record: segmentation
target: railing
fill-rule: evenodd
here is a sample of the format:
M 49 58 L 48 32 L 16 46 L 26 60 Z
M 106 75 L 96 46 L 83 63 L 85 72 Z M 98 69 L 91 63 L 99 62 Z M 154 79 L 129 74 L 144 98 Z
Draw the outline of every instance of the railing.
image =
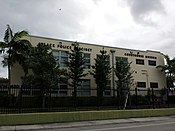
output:
M 152 88 L 148 90 L 146 89 L 138 88 L 127 90 L 113 90 L 107 89 L 109 90 L 104 91 L 103 96 L 97 97 L 97 89 L 85 89 L 83 90 L 78 88 L 76 97 L 73 95 L 74 93 L 73 89 L 48 89 L 46 93 L 42 94 L 40 89 L 32 88 L 23 88 L 19 86 L 13 86 L 9 87 L 5 86 L 0 86 L 0 113 L 13 113 L 30 112 L 63 111 L 87 110 L 100 110 L 111 109 L 109 110 L 116 109 L 123 109 L 126 102 L 126 109 L 154 108 L 158 108 L 173 107 L 175 104 L 175 99 L 174 92 L 170 92 L 169 90 L 164 89 L 161 90 Z

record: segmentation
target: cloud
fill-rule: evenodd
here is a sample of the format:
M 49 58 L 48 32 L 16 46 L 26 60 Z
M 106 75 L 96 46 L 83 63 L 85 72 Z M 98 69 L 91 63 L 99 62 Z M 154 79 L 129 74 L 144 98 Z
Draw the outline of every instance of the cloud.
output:
M 106 45 L 124 48 L 143 50 L 159 50 L 167 54 L 174 56 L 174 52 L 175 34 L 174 32 L 175 28 L 175 12 L 174 4 L 175 6 L 175 1 L 171 0 L 56 0 L 52 1 L 48 0 L 29 0 L 24 2 L 23 0 L 0 0 L 1 9 L 0 18 L 0 41 L 3 40 L 4 33 L 6 29 L 6 25 L 9 24 L 14 32 L 23 30 L 27 30 L 32 35 L 54 38 L 70 40 L 76 40 L 80 42 L 94 43 L 95 44 Z M 0 68 L 0 76 L 2 73 L 3 68 Z
M 29 31 L 32 35 L 38 35 L 50 37 L 57 37 L 67 39 L 71 38 L 75 35 L 80 32 L 82 32 L 83 29 L 80 24 L 80 21 L 84 19 L 88 14 L 89 7 L 88 6 L 87 7 L 85 2 L 81 1 L 71 0 L 57 1 L 51 2 L 47 0 L 40 0 L 34 1 L 36 0 L 27 1 L 23 2 L 22 0 L 14 1 L 8 0 L 4 2 L 0 1 L 1 6 L 1 10 L 5 13 L 1 13 L 0 16 L 1 20 L 0 25 L 0 30 L 5 31 L 6 25 L 6 24 L 10 24 L 12 28 L 13 29 L 17 30 L 17 31 L 25 29 Z M 3 33 L 5 32 L 0 32 L 1 38 L 2 40 Z
M 134 21 L 140 24 L 151 26 L 156 26 L 156 22 L 154 18 L 158 16 L 159 15 L 165 14 L 164 7 L 162 3 L 161 4 L 161 0 L 127 0 L 127 2 L 129 6 L 131 12 L 132 18 L 133 16 Z

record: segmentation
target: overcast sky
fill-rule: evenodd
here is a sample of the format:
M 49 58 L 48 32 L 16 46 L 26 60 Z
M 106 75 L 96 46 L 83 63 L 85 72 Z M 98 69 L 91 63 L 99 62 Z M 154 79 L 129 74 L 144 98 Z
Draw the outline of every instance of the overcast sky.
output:
M 47 37 L 70 40 L 95 44 L 119 47 L 132 49 L 145 50 L 152 50 L 159 51 L 172 57 L 175 57 L 175 0 L 0 0 L 0 41 L 3 41 L 4 33 L 6 29 L 6 25 L 9 24 L 14 32 L 26 30 L 32 35 L 42 36 Z M 6 72 L 1 66 L 0 71 L 0 77 L 8 77 Z

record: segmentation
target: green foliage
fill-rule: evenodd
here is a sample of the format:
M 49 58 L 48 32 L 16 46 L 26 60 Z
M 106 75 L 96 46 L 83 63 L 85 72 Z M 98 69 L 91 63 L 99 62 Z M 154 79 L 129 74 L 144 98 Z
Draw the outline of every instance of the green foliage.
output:
M 174 82 L 175 72 L 175 58 L 171 59 L 170 58 L 168 55 L 164 55 L 166 61 L 166 65 L 159 65 L 155 68 L 161 69 L 162 72 L 165 72 L 167 79 L 167 88 L 171 88 L 174 87 L 173 82 Z
M 42 90 L 42 94 L 46 93 L 48 89 L 53 88 L 56 86 L 57 87 L 59 71 L 60 71 L 58 65 L 57 65 L 55 60 L 52 54 L 53 53 L 49 51 L 50 49 L 50 47 L 49 46 L 39 45 L 37 47 L 33 47 L 33 48 L 31 51 L 29 59 L 27 62 L 28 66 L 29 64 L 28 68 L 32 70 L 32 75 L 30 75 L 23 79 L 24 84 L 31 84 L 32 87 L 39 88 Z M 25 80 L 26 79 L 28 80 Z
M 29 75 L 25 77 L 23 77 L 23 87 L 28 88 L 30 87 L 40 89 L 41 96 L 43 99 L 50 94 L 48 94 L 48 93 L 50 89 L 59 87 L 58 86 L 58 83 L 60 78 L 63 71 L 60 70 L 58 65 L 57 65 L 55 60 L 53 56 L 49 46 L 41 45 L 36 46 L 38 47 L 33 47 L 30 53 L 30 57 L 29 58 L 27 62 L 26 60 L 26 65 L 28 65 L 28 69 L 32 71 L 33 72 Z M 44 104 L 43 102 L 43 106 L 44 108 Z
M 133 80 L 132 77 L 133 79 L 132 73 L 133 75 L 133 71 L 129 70 L 131 69 L 130 67 L 131 63 L 126 62 L 122 60 L 118 59 L 117 61 L 116 59 L 116 67 L 115 71 L 116 77 L 119 79 L 115 82 L 117 82 L 118 95 L 120 96 L 123 95 L 125 96 L 126 95 L 133 84 Z
M 18 32 L 13 35 L 13 33 L 9 25 L 7 25 L 7 29 L 5 33 L 4 40 L 5 41 L 0 43 L 0 47 L 3 49 L 7 49 L 7 51 L 6 51 L 8 55 L 8 57 L 5 57 L 4 61 L 3 61 L 5 65 L 6 62 L 11 65 L 16 62 L 19 62 L 21 64 L 23 63 L 24 59 L 26 59 L 28 56 L 31 46 L 30 42 L 28 40 L 21 38 L 28 35 L 28 32 L 26 31 L 22 31 Z
M 103 49 L 104 50 L 100 50 L 100 55 L 97 56 L 97 58 L 95 58 L 95 65 L 92 66 L 92 70 L 93 69 L 91 73 L 90 71 L 91 76 L 92 74 L 95 79 L 95 81 L 97 85 L 97 96 L 103 96 L 103 92 L 105 91 L 107 84 L 110 78 L 111 69 L 110 66 L 109 59 L 109 55 L 107 55 L 105 50 Z
M 81 82 L 82 77 L 86 76 L 88 74 L 83 73 L 84 71 L 85 66 L 84 68 L 85 61 L 82 55 L 81 48 L 79 48 L 79 44 L 76 42 L 72 44 L 74 48 L 73 48 L 69 54 L 69 59 L 71 60 L 67 63 L 68 67 L 68 76 L 71 80 L 70 86 L 74 88 L 74 96 L 78 95 L 77 94 L 77 88 L 79 85 L 80 80 Z
M 4 42 L 0 42 L 0 49 L 1 47 L 0 53 L 5 53 L 4 58 L 4 60 L 2 62 L 4 66 L 8 66 L 9 77 L 10 79 L 10 74 L 11 66 L 14 64 L 12 63 L 18 62 L 23 68 L 24 62 L 28 57 L 29 51 L 30 53 L 31 46 L 30 42 L 22 37 L 29 35 L 27 31 L 21 31 L 14 34 L 13 33 L 9 25 L 7 25 L 7 30 L 5 31 Z
M 166 65 L 158 65 L 157 68 L 161 69 L 161 71 L 166 73 L 166 74 L 171 76 L 171 75 L 175 74 L 175 58 L 171 59 L 170 58 L 168 55 L 164 55 L 166 61 Z

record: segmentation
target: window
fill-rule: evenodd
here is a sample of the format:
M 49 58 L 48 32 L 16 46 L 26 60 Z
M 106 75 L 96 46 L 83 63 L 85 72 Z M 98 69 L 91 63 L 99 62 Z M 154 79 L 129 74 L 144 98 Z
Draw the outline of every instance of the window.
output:
M 152 66 L 156 66 L 156 61 L 152 60 L 148 60 L 148 65 Z
M 59 96 L 67 96 L 68 94 L 68 85 L 65 83 L 60 83 L 59 86 Z
M 106 89 L 104 92 L 104 96 L 111 96 L 111 81 L 110 80 L 107 82 Z
M 57 65 L 58 63 L 60 67 L 67 67 L 66 62 L 68 62 L 68 52 L 67 51 L 63 51 L 53 50 L 52 52 L 55 59 L 56 59 L 57 63 Z
M 35 96 L 40 95 L 40 89 L 34 88 L 24 88 L 23 91 L 23 95 L 26 96 Z
M 146 82 L 137 82 L 137 87 L 142 88 L 146 88 Z
M 84 80 L 86 79 L 82 80 L 79 84 L 81 85 L 79 87 L 78 85 L 77 92 L 77 96 L 90 96 L 90 80 Z
M 150 82 L 150 88 L 158 88 L 158 83 L 156 82 Z
M 128 58 L 124 57 L 116 57 L 116 61 L 123 61 L 124 63 L 128 63 Z
M 136 64 L 143 65 L 144 65 L 144 60 L 142 59 L 136 59 Z
M 90 54 L 86 53 L 83 53 L 83 55 L 85 62 L 84 67 L 85 65 L 85 69 L 90 69 Z
M 56 96 L 54 97 L 59 96 L 67 96 L 68 94 L 68 87 L 67 83 L 58 83 L 58 88 L 54 88 L 51 90 L 51 94 L 53 97 Z

